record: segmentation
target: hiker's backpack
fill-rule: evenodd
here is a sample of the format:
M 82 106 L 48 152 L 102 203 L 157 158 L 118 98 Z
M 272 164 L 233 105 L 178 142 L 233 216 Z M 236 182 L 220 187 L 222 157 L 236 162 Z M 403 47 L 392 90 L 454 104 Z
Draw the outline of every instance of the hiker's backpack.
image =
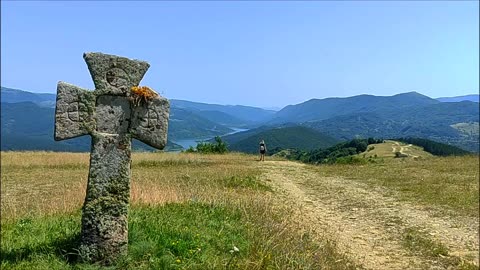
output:
M 264 144 L 260 144 L 260 150 L 263 151 L 265 150 L 265 145 Z

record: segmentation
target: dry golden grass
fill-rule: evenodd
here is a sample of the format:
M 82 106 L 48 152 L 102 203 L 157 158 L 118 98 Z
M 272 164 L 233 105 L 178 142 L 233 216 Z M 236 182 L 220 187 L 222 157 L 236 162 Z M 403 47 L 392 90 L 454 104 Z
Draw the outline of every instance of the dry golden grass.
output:
M 2 165 L 1 168 L 1 194 L 2 220 L 15 219 L 27 215 L 47 215 L 62 212 L 67 212 L 79 207 L 83 201 L 87 182 L 89 156 L 85 154 L 71 153 L 27 152 L 16 153 L 10 152 L 3 152 L 1 158 Z
M 138 210 L 143 206 L 160 205 L 171 202 L 198 202 L 202 205 L 212 205 L 242 213 L 242 223 L 237 226 L 248 228 L 245 237 L 251 241 L 247 257 L 242 260 L 237 268 L 244 269 L 264 269 L 268 268 L 281 269 L 317 269 L 321 268 L 336 269 L 359 269 L 345 255 L 338 252 L 334 241 L 324 238 L 312 238 L 313 231 L 295 215 L 291 205 L 285 205 L 260 178 L 261 171 L 257 156 L 231 153 L 227 155 L 206 155 L 179 153 L 133 153 L 132 158 L 131 203 Z M 77 212 L 84 200 L 88 174 L 89 157 L 87 153 L 80 154 L 36 152 L 2 153 L 2 224 L 12 227 L 16 221 L 29 220 L 40 220 L 45 216 L 50 216 L 54 219 L 60 217 L 65 213 Z M 188 208 L 189 203 L 181 204 Z
M 401 199 L 444 210 L 452 214 L 460 214 L 478 218 L 479 208 L 479 156 L 472 155 L 458 157 L 454 156 L 446 157 L 426 157 L 419 159 L 403 158 L 391 159 L 384 159 L 383 162 L 363 165 L 323 165 L 314 169 L 322 176 L 340 176 L 375 186 L 382 186 L 395 191 Z
M 259 173 L 247 164 L 255 162 L 253 157 L 241 154 L 219 155 L 206 155 L 163 153 L 133 153 L 132 160 L 131 204 L 162 204 L 168 202 L 177 202 L 189 200 L 213 201 L 220 200 L 230 200 L 230 194 L 241 195 L 242 190 L 226 187 L 221 183 L 232 177 L 254 177 Z M 83 204 L 88 176 L 89 154 L 85 153 L 24 152 L 4 152 L 1 157 L 2 165 L 2 220 L 14 219 L 27 215 L 47 215 L 72 211 L 79 208 Z
M 400 152 L 402 149 L 402 153 L 407 154 L 411 158 L 415 157 L 419 158 L 423 158 L 432 157 L 433 155 L 429 153 L 424 151 L 422 147 L 420 147 L 390 140 L 387 140 L 383 143 L 369 145 L 369 149 L 373 148 L 372 150 L 368 150 L 362 153 L 358 154 L 358 156 L 367 158 L 371 157 L 386 158 L 395 158 L 395 152 Z

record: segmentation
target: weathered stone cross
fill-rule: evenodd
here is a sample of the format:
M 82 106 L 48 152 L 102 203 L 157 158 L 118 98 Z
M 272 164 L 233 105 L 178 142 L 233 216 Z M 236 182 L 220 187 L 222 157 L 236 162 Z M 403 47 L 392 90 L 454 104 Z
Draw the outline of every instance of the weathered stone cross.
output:
M 83 209 L 81 237 L 79 251 L 80 258 L 84 261 L 110 263 L 121 255 L 125 255 L 127 251 L 128 235 L 127 217 L 130 193 L 131 138 L 135 138 L 156 148 L 163 149 L 166 143 L 169 112 L 169 101 L 159 96 L 136 105 L 132 101 L 131 87 L 138 85 L 149 67 L 147 62 L 99 53 L 85 53 L 84 57 L 95 85 L 95 91 L 90 91 L 62 82 L 58 82 L 55 118 L 55 140 L 62 140 L 89 134 L 92 138 L 89 175 L 86 196 Z

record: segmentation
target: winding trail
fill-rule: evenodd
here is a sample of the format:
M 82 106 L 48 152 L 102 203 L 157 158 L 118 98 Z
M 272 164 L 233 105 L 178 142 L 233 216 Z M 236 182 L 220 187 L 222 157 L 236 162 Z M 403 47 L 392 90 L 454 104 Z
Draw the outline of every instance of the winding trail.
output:
M 263 179 L 271 183 L 287 203 L 300 204 L 300 214 L 309 224 L 316 231 L 324 233 L 336 241 L 340 249 L 368 269 L 449 269 L 436 258 L 427 257 L 411 252 L 402 245 L 402 232 L 408 228 L 417 228 L 422 232 L 446 246 L 449 251 L 449 256 L 455 256 L 457 259 L 478 265 L 479 257 L 478 220 L 466 218 L 451 218 L 413 204 L 398 200 L 391 191 L 378 187 L 373 188 L 357 181 L 334 177 L 323 177 L 318 175 L 310 165 L 287 161 L 265 161 L 258 164 L 264 172 Z
M 405 153 L 405 150 L 408 149 L 414 145 L 410 144 L 409 144 L 405 146 L 401 146 L 398 142 L 394 142 L 393 144 L 392 142 L 392 153 L 399 152 L 403 155 L 408 156 L 415 158 L 418 158 L 418 156 L 407 153 Z M 399 150 L 397 150 L 397 147 L 399 147 Z

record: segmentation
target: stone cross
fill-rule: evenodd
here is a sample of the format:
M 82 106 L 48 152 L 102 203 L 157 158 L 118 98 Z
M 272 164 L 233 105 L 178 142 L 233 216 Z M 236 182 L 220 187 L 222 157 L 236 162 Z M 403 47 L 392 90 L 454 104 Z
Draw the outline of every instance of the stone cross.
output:
M 89 175 L 85 201 L 83 207 L 82 223 L 79 256 L 83 261 L 109 264 L 121 255 L 125 255 L 127 251 L 128 237 L 127 217 L 130 193 L 131 139 L 135 138 L 155 148 L 163 149 L 166 143 L 169 113 L 169 100 L 158 96 L 138 104 L 133 102 L 131 88 L 138 85 L 149 67 L 147 62 L 99 53 L 85 53 L 84 57 L 95 85 L 95 91 L 90 91 L 62 82 L 58 82 L 55 118 L 55 141 L 86 135 L 92 136 Z

